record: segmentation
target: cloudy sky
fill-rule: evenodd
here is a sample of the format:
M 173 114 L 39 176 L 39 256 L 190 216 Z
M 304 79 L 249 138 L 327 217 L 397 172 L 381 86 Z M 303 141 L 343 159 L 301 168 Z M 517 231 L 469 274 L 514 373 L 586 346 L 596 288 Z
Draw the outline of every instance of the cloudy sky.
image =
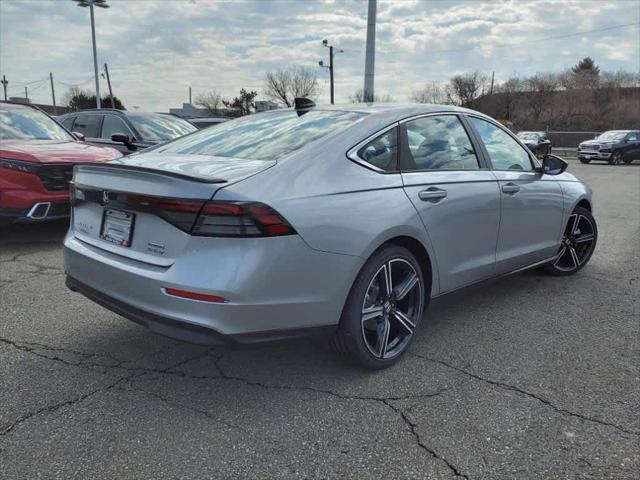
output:
M 264 72 L 283 66 L 301 65 L 313 68 L 319 76 L 321 91 L 320 101 L 328 101 L 328 72 L 316 66 L 319 59 L 327 60 L 328 51 L 320 44 L 324 38 L 345 51 L 335 57 L 337 102 L 344 102 L 363 82 L 367 0 L 261 0 L 228 2 L 207 0 L 109 0 L 110 9 L 96 9 L 98 62 L 108 63 L 115 94 L 131 109 L 165 111 L 188 100 L 188 85 L 195 94 L 214 88 L 229 97 L 243 87 L 262 91 Z M 376 93 L 388 93 L 397 101 L 408 101 L 410 93 L 426 81 L 444 81 L 459 72 L 479 69 L 501 80 L 513 74 L 523 75 L 565 69 L 589 54 L 603 70 L 640 70 L 640 0 L 515 0 L 511 1 L 379 0 L 377 24 Z M 9 95 L 24 95 L 25 83 L 34 102 L 51 103 L 48 74 L 53 71 L 57 96 L 62 97 L 71 84 L 93 89 L 91 40 L 88 8 L 78 8 L 73 0 L 0 0 L 0 71 L 9 81 Z M 106 81 L 101 79 L 101 92 L 106 92 Z

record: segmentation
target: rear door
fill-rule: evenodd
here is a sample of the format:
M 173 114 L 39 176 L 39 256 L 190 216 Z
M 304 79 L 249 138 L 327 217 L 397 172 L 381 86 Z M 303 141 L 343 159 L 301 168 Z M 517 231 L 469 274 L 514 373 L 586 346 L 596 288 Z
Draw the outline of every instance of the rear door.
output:
M 636 160 L 640 159 L 640 132 L 635 131 L 628 134 L 625 140 L 628 151 L 624 155 L 624 160 Z
M 496 273 L 504 273 L 549 258 L 557 252 L 561 236 L 563 212 L 563 195 L 559 184 L 553 176 L 543 174 L 538 170 L 530 153 L 507 131 L 497 124 L 476 116 L 469 116 L 468 121 L 481 141 L 481 145 L 499 183 L 501 202 L 501 215 L 500 230 L 496 254 Z
M 435 251 L 442 293 L 494 275 L 495 252 L 500 218 L 500 195 L 496 178 L 488 168 L 474 146 L 460 118 L 454 114 L 436 114 L 408 120 L 401 124 L 401 172 L 405 191 L 422 219 Z

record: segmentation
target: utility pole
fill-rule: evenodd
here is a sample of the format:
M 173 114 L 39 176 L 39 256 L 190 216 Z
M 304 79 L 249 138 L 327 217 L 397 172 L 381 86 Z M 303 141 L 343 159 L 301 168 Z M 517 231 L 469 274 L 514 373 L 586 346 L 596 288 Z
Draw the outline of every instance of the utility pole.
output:
M 25 99 L 28 100 L 28 87 L 26 86 L 24 87 L 25 93 Z
M 105 62 L 104 67 L 107 81 L 109 90 L 109 94 L 111 106 L 112 109 L 116 109 L 113 95 L 112 90 L 108 68 L 107 64 Z
M 365 102 L 373 102 L 374 98 L 374 82 L 375 60 L 375 38 L 376 18 L 377 0 L 369 0 L 368 7 L 367 34 L 366 48 L 365 67 L 364 89 L 363 94 Z
M 334 66 L 333 62 L 334 58 L 334 48 L 332 45 L 328 45 L 328 40 L 324 39 L 322 42 L 323 46 L 329 48 L 329 66 L 325 66 L 323 61 L 321 59 L 318 63 L 320 67 L 327 68 L 329 69 L 330 77 L 330 103 L 334 105 Z M 339 50 L 335 53 L 343 53 L 343 50 Z
M 494 84 L 495 71 L 493 71 L 492 74 L 490 90 L 490 94 L 492 95 L 493 94 Z
M 51 86 L 52 102 L 54 115 L 57 115 L 57 111 L 55 95 L 54 85 L 52 72 L 50 72 L 50 82 Z
M 192 104 L 192 88 L 193 87 L 189 86 L 189 104 Z
M 6 79 L 5 75 L 3 75 L 2 79 L 0 82 L 1 83 L 2 83 L 4 91 L 4 100 L 7 101 L 7 86 L 8 82 Z

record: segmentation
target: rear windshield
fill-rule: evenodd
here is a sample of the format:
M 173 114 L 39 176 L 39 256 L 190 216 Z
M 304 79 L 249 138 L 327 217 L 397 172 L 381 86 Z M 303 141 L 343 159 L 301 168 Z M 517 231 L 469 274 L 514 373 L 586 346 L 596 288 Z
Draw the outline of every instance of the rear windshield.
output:
M 70 134 L 61 126 L 48 116 L 37 110 L 30 108 L 10 109 L 0 108 L 0 140 L 62 140 L 69 141 L 73 140 Z
M 363 113 L 338 111 L 309 111 L 301 115 L 291 109 L 278 112 L 271 112 L 247 116 L 223 123 L 211 129 L 206 129 L 154 149 L 154 153 L 191 154 L 263 160 L 276 159 L 289 153 L 335 130 L 348 126 L 367 114 Z

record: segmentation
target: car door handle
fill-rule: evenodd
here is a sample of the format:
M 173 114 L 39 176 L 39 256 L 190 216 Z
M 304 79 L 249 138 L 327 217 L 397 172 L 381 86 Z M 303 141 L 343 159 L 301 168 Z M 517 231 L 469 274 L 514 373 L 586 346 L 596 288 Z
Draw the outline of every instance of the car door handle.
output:
M 419 192 L 418 196 L 419 196 L 420 200 L 425 201 L 429 201 L 434 203 L 441 200 L 447 196 L 447 191 L 439 188 L 431 187 L 427 189 Z
M 502 186 L 502 191 L 505 193 L 510 194 L 514 194 L 520 191 L 521 189 L 519 186 L 513 183 L 509 183 Z

